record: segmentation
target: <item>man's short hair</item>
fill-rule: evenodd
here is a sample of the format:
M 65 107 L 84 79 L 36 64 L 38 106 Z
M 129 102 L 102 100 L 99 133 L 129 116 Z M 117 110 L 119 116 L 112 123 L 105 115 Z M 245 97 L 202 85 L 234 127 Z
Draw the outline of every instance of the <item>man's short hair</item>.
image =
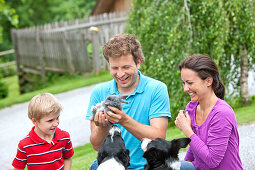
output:
M 135 63 L 137 64 L 138 60 L 140 59 L 142 64 L 143 60 L 145 59 L 143 54 L 141 45 L 139 41 L 137 40 L 133 34 L 127 34 L 121 33 L 123 34 L 118 34 L 109 40 L 103 47 L 103 54 L 106 60 L 109 61 L 109 58 L 112 57 L 119 57 L 124 55 L 131 54 L 133 57 Z
M 30 100 L 28 108 L 28 116 L 32 121 L 32 118 L 34 118 L 39 121 L 42 118 L 51 114 L 52 113 L 57 114 L 61 112 L 62 108 L 62 106 L 61 105 L 53 95 L 49 93 L 42 93 L 44 94 L 39 94 L 35 96 Z

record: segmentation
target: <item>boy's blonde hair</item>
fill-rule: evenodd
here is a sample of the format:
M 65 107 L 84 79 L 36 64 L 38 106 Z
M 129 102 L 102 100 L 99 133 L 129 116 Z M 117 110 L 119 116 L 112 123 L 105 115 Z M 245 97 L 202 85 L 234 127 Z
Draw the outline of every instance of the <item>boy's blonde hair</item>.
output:
M 50 115 L 52 113 L 56 114 L 61 112 L 60 111 L 62 110 L 62 106 L 61 105 L 53 95 L 49 93 L 42 93 L 44 94 L 39 94 L 35 96 L 30 100 L 28 108 L 28 116 L 32 121 L 32 118 L 34 118 L 39 121 L 42 117 Z

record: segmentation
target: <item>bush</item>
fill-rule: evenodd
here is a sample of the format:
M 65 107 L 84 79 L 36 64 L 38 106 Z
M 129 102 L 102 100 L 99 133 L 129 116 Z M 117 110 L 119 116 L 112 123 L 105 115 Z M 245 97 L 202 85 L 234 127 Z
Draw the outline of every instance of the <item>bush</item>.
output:
M 16 65 L 11 65 L 6 67 L 0 68 L 0 74 L 1 74 L 3 78 L 15 75 L 16 73 L 17 75 L 17 72 Z
M 2 77 L 0 74 L 0 99 L 7 97 L 8 93 L 8 88 L 6 84 L 2 81 Z
M 240 92 L 240 86 L 239 82 L 240 74 L 241 53 L 240 48 L 244 44 L 240 44 L 242 41 L 247 47 L 247 52 L 248 56 L 254 56 L 254 31 L 249 31 L 254 29 L 254 12 L 254 2 L 241 0 L 237 1 L 223 0 L 216 1 L 206 0 L 174 1 L 159 0 L 155 1 L 141 0 L 134 0 L 132 3 L 132 8 L 127 25 L 127 32 L 135 34 L 141 43 L 145 57 L 145 61 L 141 69 L 143 73 L 151 77 L 166 83 L 168 89 L 171 107 L 171 112 L 174 119 L 179 110 L 184 109 L 189 100 L 188 94 L 184 94 L 180 74 L 178 66 L 184 57 L 200 53 L 211 56 L 218 66 L 220 71 L 220 76 L 227 90 L 229 84 L 233 85 L 235 92 Z M 248 11 L 244 13 L 240 11 Z

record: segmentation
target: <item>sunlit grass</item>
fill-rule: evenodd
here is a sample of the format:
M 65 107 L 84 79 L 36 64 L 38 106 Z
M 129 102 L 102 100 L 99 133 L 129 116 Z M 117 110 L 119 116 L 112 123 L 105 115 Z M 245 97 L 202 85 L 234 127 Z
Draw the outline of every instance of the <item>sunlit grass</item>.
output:
M 48 92 L 55 94 L 59 93 L 64 92 L 82 87 L 106 81 L 111 79 L 112 78 L 108 71 L 106 72 L 102 72 L 98 75 L 83 76 L 66 77 L 62 77 L 58 78 L 58 80 L 53 83 L 52 83 L 47 87 L 42 89 L 20 95 L 19 92 L 18 80 L 17 76 L 7 77 L 9 78 L 3 78 L 3 80 L 8 86 L 9 92 L 8 97 L 0 100 L 0 108 L 2 108 L 13 105 L 14 104 L 22 103 L 28 101 L 34 96 L 39 93 Z
M 96 159 L 97 153 L 98 152 L 94 151 L 91 144 L 85 144 L 85 145 L 75 148 L 75 155 L 73 158 L 72 170 L 73 169 L 77 170 L 80 169 L 85 170 L 89 169 L 89 168 L 95 159 Z M 238 124 L 241 125 L 250 123 L 255 122 L 255 103 L 251 104 L 253 105 L 246 106 L 239 108 L 237 108 L 234 110 L 236 115 Z M 185 137 L 181 131 L 176 127 L 175 126 L 173 127 L 168 127 L 166 136 L 166 140 L 171 140 L 173 139 Z M 181 149 L 181 151 L 184 151 L 188 149 L 186 147 L 185 149 Z
M 21 103 L 29 100 L 35 95 L 39 93 L 46 92 L 50 92 L 54 94 L 86 86 L 105 81 L 112 79 L 108 71 L 96 76 L 94 75 L 87 77 L 78 76 L 71 79 L 64 77 L 60 79 L 55 83 L 48 87 L 44 89 L 32 92 L 26 94 L 20 95 L 18 89 L 17 76 L 10 77 L 2 79 L 7 83 L 9 89 L 9 93 L 7 98 L 0 101 L 0 108 L 12 105 L 12 104 Z M 88 170 L 91 165 L 97 156 L 97 152 L 93 149 L 91 144 L 86 144 L 75 148 L 75 153 L 73 157 L 72 169 L 77 170 Z M 253 101 L 253 105 L 245 106 L 238 108 L 234 109 L 236 115 L 237 121 L 239 125 L 255 122 L 255 101 Z M 177 127 L 168 127 L 166 137 L 167 140 L 171 140 L 177 138 L 185 137 L 181 131 Z M 183 148 L 182 151 L 186 151 Z M 175 120 L 170 120 L 173 121 Z

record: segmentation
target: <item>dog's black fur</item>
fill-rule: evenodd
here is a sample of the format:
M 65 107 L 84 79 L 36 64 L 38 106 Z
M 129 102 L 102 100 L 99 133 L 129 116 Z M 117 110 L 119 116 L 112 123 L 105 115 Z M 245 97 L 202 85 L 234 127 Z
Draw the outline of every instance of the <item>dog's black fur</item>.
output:
M 126 149 L 124 141 L 121 135 L 120 129 L 115 125 L 112 125 L 111 130 L 110 128 L 109 134 L 104 141 L 104 143 L 101 149 L 99 150 L 97 158 L 98 164 L 99 165 L 113 158 L 118 162 L 123 165 L 123 166 L 126 170 L 129 165 L 130 158 L 129 155 L 129 151 L 130 150 Z M 108 169 L 112 167 L 110 167 L 101 168 L 104 169 Z
M 190 138 L 185 138 L 175 139 L 171 141 L 167 141 L 161 138 L 158 138 L 149 142 L 148 141 L 147 147 L 145 143 L 143 147 L 143 140 L 142 143 L 142 148 L 143 148 L 145 152 L 144 151 L 143 157 L 146 158 L 147 162 L 144 169 L 147 170 L 174 170 L 179 168 L 173 168 L 174 164 L 174 163 L 178 163 L 179 160 L 178 155 L 180 148 L 185 148 L 191 142 Z
M 97 104 L 96 106 L 92 106 L 91 109 L 91 110 L 93 114 L 93 119 L 94 121 L 94 117 L 97 112 L 103 112 L 105 109 L 105 111 L 109 111 L 111 110 L 107 107 L 110 106 L 115 107 L 119 109 L 120 110 L 122 110 L 122 103 L 128 104 L 128 102 L 123 99 L 125 99 L 129 96 L 127 95 L 110 95 L 105 99 L 106 100 L 102 102 Z

